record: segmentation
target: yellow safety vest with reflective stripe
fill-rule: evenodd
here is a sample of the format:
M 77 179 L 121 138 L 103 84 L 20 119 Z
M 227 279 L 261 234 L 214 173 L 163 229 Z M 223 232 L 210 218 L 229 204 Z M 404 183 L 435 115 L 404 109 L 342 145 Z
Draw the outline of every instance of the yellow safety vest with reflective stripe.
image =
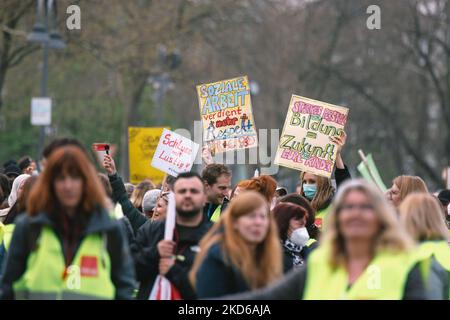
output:
M 356 300 L 372 300 L 376 299 L 391 300 L 399 300 L 403 298 L 404 290 L 409 273 L 415 264 L 409 253 L 396 253 L 384 252 L 378 253 L 366 269 L 353 284 L 349 289 L 348 286 L 348 274 L 344 267 L 333 268 L 329 263 L 330 253 L 331 251 L 329 246 L 321 246 L 309 255 L 307 269 L 307 277 L 303 294 L 303 299 L 312 300 L 337 300 L 341 299 Z
M 1 221 L 0 224 L 0 245 L 3 241 L 3 237 L 5 232 L 5 226 Z
M 434 257 L 439 264 L 448 272 L 449 278 L 449 292 L 448 299 L 450 299 L 450 247 L 446 241 L 425 241 L 420 244 L 418 248 L 417 256 L 419 261 L 425 261 L 431 257 Z
M 309 247 L 314 243 L 318 241 L 312 238 L 311 238 L 306 242 L 306 246 Z
M 212 215 L 210 219 L 210 221 L 215 222 L 217 222 L 220 218 L 221 211 L 222 205 L 219 205 L 215 210 Z
M 15 224 L 9 224 L 4 226 L 3 243 L 7 251 L 9 250 L 9 246 L 11 241 L 15 226 Z
M 109 255 L 106 248 L 106 235 L 97 233 L 85 235 L 71 265 L 66 269 L 60 241 L 50 227 L 44 226 L 41 231 L 37 244 L 37 248 L 28 257 L 26 270 L 22 277 L 13 284 L 16 299 L 113 299 L 115 295 L 115 288 L 111 280 L 111 264 Z

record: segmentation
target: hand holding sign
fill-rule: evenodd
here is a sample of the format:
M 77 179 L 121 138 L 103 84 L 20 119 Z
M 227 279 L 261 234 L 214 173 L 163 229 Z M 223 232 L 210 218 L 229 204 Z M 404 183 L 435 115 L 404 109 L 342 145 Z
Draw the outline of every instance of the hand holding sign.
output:
M 175 197 L 171 191 L 168 196 L 169 199 L 168 204 L 165 227 L 164 234 L 164 239 L 158 243 L 157 248 L 160 255 L 159 268 L 160 275 L 157 276 L 149 297 L 149 300 L 167 300 L 180 299 L 181 297 L 177 289 L 172 285 L 168 279 L 164 277 L 170 269 L 174 263 L 173 252 L 175 245 L 172 239 L 175 227 L 176 213 Z
M 336 162 L 336 168 L 341 169 L 345 169 L 345 167 L 341 154 L 342 149 L 345 144 L 347 137 L 345 131 L 341 131 L 341 135 L 336 137 L 334 137 L 336 136 L 330 137 L 330 141 L 336 144 L 337 148 L 336 153 L 336 159 L 335 164 Z
M 97 159 L 101 165 L 104 160 L 104 156 L 106 155 L 109 155 L 110 147 L 110 145 L 106 143 L 93 143 L 92 146 L 92 148 L 96 155 Z
M 341 135 L 340 136 L 336 136 L 330 137 L 330 140 L 334 143 L 336 144 L 337 148 L 336 154 L 339 155 L 341 154 L 342 149 L 346 142 L 347 136 L 345 132 L 346 131 L 341 131 Z
M 172 257 L 168 258 L 161 258 L 159 262 L 159 273 L 161 276 L 165 276 L 173 265 L 174 265 L 174 258 Z
M 160 256 L 161 257 L 165 258 L 170 257 L 174 254 L 173 253 L 175 246 L 175 242 L 171 240 L 161 240 L 157 245 L 157 249 Z
M 104 158 L 103 162 L 103 166 L 107 172 L 110 176 L 115 174 L 117 172 L 116 169 L 115 163 L 113 159 L 110 155 L 105 155 Z

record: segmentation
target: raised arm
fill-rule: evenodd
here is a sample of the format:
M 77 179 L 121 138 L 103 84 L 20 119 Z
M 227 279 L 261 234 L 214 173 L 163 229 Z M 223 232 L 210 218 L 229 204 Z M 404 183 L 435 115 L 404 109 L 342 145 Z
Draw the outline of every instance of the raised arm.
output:
M 108 155 L 105 155 L 103 165 L 108 174 L 108 176 L 113 192 L 113 201 L 118 202 L 122 206 L 122 210 L 124 214 L 129 220 L 135 234 L 140 227 L 148 220 L 138 209 L 136 209 L 133 205 L 129 199 L 123 182 L 121 178 L 117 173 L 115 163 L 112 157 Z

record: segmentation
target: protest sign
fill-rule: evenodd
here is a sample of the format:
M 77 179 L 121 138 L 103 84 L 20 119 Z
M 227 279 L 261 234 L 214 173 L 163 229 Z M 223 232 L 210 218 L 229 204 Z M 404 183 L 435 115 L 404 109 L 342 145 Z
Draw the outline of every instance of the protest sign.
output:
M 149 297 L 149 300 L 180 300 L 181 296 L 179 292 L 171 283 L 166 277 L 159 275 L 156 278 Z M 176 210 L 175 197 L 172 191 L 168 196 L 168 204 L 166 218 L 164 234 L 164 240 L 173 240 L 173 236 L 175 227 L 176 215 Z
M 257 135 L 252 110 L 250 91 L 250 87 L 247 76 L 244 76 L 207 84 L 197 85 L 197 91 L 203 131 L 203 142 L 209 149 L 212 155 L 218 153 L 241 149 L 257 147 Z
M 384 193 L 388 190 L 382 179 L 377 168 L 373 159 L 372 154 L 365 156 L 362 150 L 358 151 L 362 161 L 357 167 L 357 169 L 363 178 L 373 183 Z
M 166 129 L 164 129 L 153 157 L 151 165 L 155 168 L 175 177 L 181 173 L 190 171 L 192 167 L 199 148 L 198 144 L 176 133 Z
M 128 127 L 129 149 L 129 159 L 130 181 L 131 183 L 136 184 L 146 179 L 151 179 L 153 183 L 158 184 L 164 179 L 165 173 L 150 166 L 150 162 L 154 154 L 164 128 L 162 127 L 149 128 L 145 127 Z
M 336 158 L 337 146 L 331 141 L 331 137 L 339 136 L 344 129 L 348 114 L 348 108 L 338 106 L 300 96 L 292 95 L 286 119 L 275 159 L 275 164 L 329 178 L 331 177 L 332 172 Z
M 106 155 L 109 155 L 110 149 L 110 145 L 107 143 L 93 143 L 92 146 L 92 148 L 96 155 L 97 159 L 102 166 L 104 159 L 105 154 Z

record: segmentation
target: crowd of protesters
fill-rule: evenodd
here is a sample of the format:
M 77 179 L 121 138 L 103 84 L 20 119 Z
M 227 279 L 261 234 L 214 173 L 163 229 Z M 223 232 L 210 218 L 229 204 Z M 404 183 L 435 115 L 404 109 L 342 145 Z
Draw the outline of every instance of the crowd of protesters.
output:
M 75 139 L 56 139 L 46 147 L 39 162 L 27 156 L 4 163 L 0 176 L 0 299 L 150 299 L 159 275 L 170 281 L 173 299 L 429 299 L 450 300 L 450 248 L 449 243 L 450 189 L 432 195 L 421 177 L 402 175 L 393 180 L 391 188 L 385 193 L 365 180 L 353 179 L 341 155 L 347 137 L 344 133 L 332 141 L 337 145 L 336 166 L 333 180 L 305 172 L 299 173 L 299 185 L 291 193 L 271 176 L 257 175 L 232 185 L 232 171 L 225 165 L 215 163 L 203 149 L 205 165 L 201 173 L 187 172 L 174 177 L 168 175 L 159 186 L 147 179 L 135 185 L 126 183 L 118 173 L 112 155 L 105 155 L 100 170 L 96 169 L 90 153 Z M 164 236 L 171 202 L 175 210 L 175 226 L 172 240 Z

